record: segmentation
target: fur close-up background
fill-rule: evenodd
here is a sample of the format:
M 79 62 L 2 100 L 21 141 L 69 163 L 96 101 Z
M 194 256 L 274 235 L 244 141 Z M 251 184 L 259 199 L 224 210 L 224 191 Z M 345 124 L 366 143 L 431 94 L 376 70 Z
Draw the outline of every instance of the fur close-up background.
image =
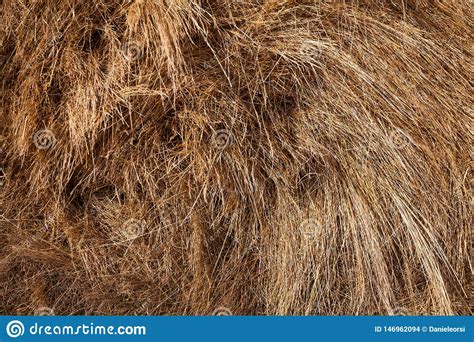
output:
M 471 250 L 472 236 L 471 149 L 473 110 L 472 83 L 472 0 L 61 0 L 0 0 L 0 313 L 14 315 L 52 314 L 72 315 L 472 315 L 473 271 Z

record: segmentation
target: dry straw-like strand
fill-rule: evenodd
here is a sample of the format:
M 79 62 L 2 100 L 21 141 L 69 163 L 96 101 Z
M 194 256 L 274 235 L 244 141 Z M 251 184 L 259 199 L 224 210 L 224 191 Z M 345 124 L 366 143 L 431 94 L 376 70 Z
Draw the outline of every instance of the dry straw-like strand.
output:
M 472 4 L 466 0 L 299 1 L 161 0 L 64 0 L 0 1 L 0 313 L 9 314 L 53 313 L 58 314 L 324 315 L 335 314 L 471 314 L 472 301 L 470 154 L 473 100 L 470 79 L 472 28 Z

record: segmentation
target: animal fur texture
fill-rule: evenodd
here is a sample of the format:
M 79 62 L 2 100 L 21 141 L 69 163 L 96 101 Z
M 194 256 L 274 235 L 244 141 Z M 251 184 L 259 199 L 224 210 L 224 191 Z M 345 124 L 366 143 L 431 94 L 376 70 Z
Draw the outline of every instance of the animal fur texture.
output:
M 345 315 L 390 314 L 447 315 L 472 313 L 471 147 L 472 131 L 472 1 L 463 0 L 335 0 L 331 1 L 195 0 L 4 0 L 0 2 L 0 178 L 0 313 L 23 315 L 49 313 L 61 315 Z

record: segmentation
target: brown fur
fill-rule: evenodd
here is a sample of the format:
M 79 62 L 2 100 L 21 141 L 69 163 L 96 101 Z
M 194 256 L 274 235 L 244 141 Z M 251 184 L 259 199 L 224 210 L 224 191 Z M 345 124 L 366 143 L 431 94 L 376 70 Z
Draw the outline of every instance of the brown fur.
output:
M 0 0 L 0 168 L 0 314 L 31 314 L 49 308 L 57 314 L 209 314 L 220 308 L 236 314 L 294 315 L 365 314 L 469 314 L 472 294 L 470 160 L 473 102 L 471 84 L 472 4 L 466 0 L 309 1 L 152 0 L 118 1 Z

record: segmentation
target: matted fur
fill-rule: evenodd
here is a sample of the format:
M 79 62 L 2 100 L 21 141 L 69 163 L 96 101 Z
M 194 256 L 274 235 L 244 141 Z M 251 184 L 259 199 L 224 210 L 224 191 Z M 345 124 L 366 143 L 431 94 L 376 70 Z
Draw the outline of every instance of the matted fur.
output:
M 473 98 L 471 84 L 472 3 L 466 0 L 243 1 L 219 0 L 5 0 L 0 2 L 0 130 L 1 134 L 0 245 L 0 314 L 31 314 L 45 311 L 64 314 L 212 314 L 219 310 L 237 315 L 469 314 L 472 294 L 470 160 Z

